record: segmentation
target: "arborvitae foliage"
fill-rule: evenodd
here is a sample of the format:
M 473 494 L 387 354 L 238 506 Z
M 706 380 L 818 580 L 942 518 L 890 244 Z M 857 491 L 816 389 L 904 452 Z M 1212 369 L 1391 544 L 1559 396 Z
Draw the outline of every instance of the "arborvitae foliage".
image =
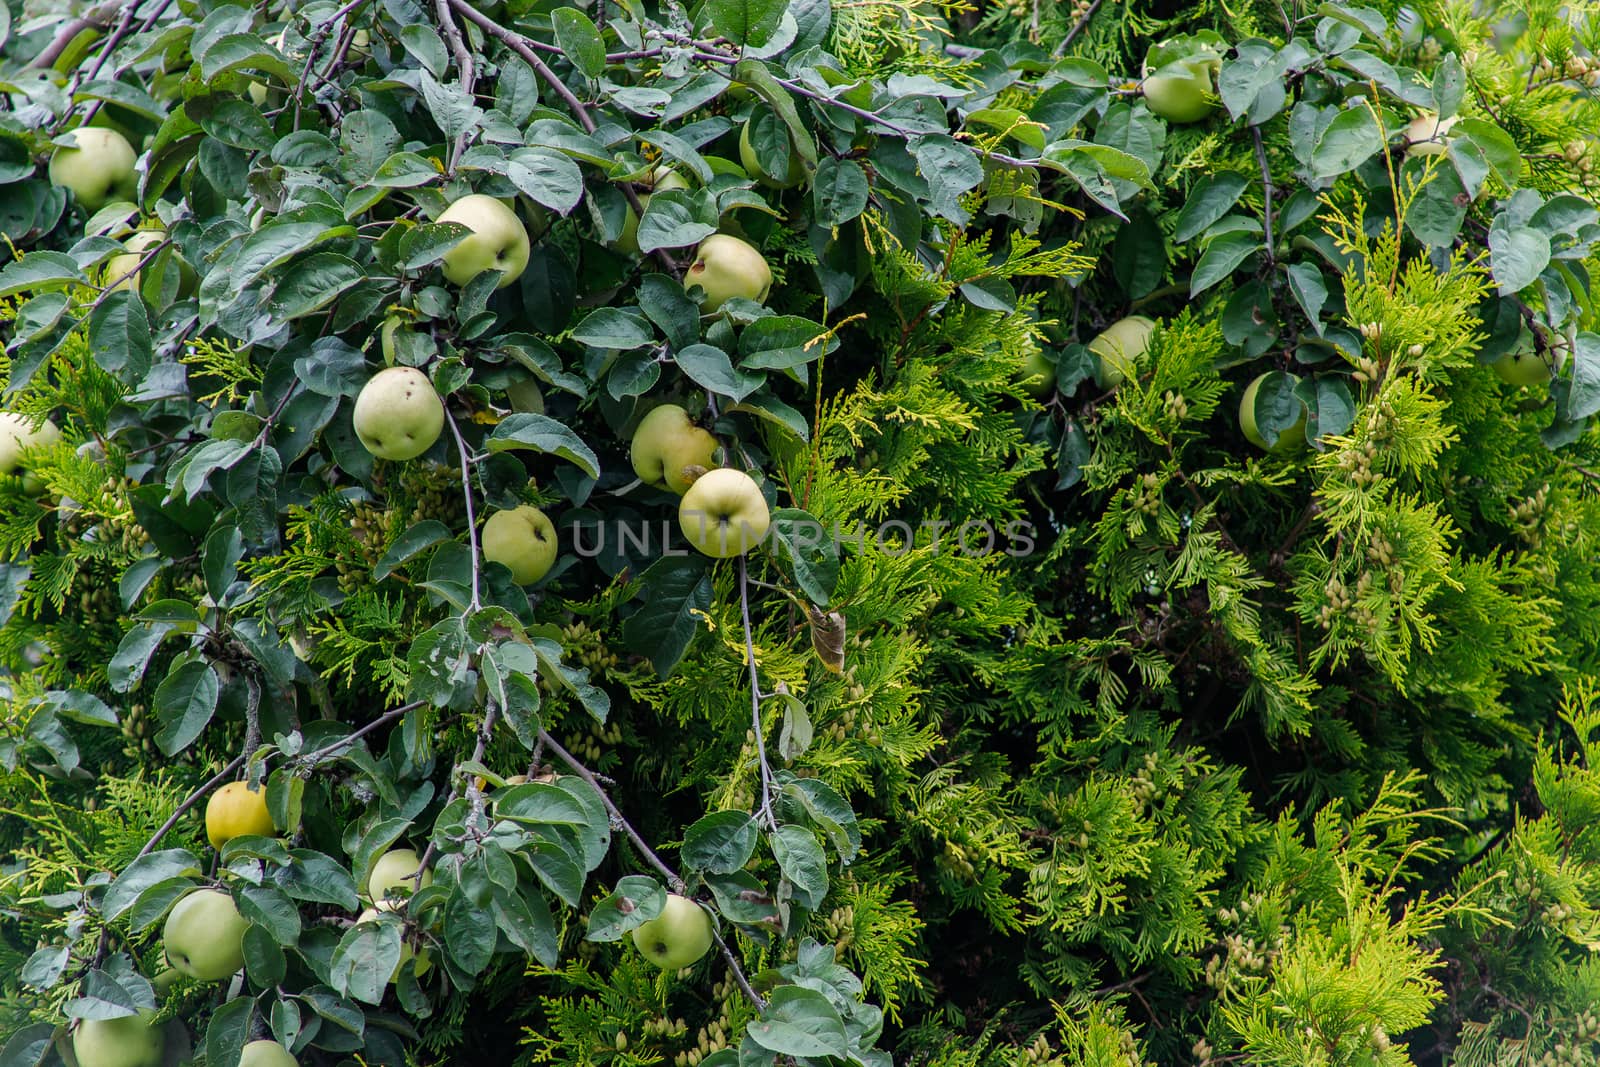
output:
M 691 1067 L 1219 1064 L 1586 1064 L 1600 1061 L 1600 340 L 1591 281 L 1600 231 L 1600 35 L 1593 6 L 1188 4 L 794 0 L 139 3 L 0 7 L 0 382 L 20 451 L 0 446 L 0 1067 L 65 1067 L 75 1032 L 155 1009 L 168 1066 L 235 1067 L 247 1040 L 277 1040 L 304 1065 L 505 1063 Z M 716 446 L 687 465 L 748 471 L 772 526 L 759 548 L 719 561 L 688 547 L 677 494 L 634 475 L 633 433 L 660 403 L 678 404 Z M 169 968 L 162 925 L 179 898 L 202 884 L 227 890 L 247 925 L 235 976 L 206 982 Z M 419 368 L 445 408 L 436 442 L 407 460 L 364 446 L 356 399 L 384 365 Z M 717 939 L 688 966 L 659 968 L 633 942 L 671 890 L 699 901 Z M 558 527 L 554 565 L 519 586 L 485 520 L 536 506 Z M 471 226 L 438 220 L 472 192 L 508 205 L 530 242 L 463 268 Z M 259 784 L 276 831 L 210 846 L 205 806 L 229 780 Z M 76 136 L 114 129 L 139 160 L 107 198 L 71 174 Z M 412 848 L 431 872 L 374 920 L 368 876 L 390 849 Z M 774 277 L 764 294 L 755 260 L 690 268 L 714 232 L 746 240 Z M 113 1067 L 81 1041 L 81 1067 Z

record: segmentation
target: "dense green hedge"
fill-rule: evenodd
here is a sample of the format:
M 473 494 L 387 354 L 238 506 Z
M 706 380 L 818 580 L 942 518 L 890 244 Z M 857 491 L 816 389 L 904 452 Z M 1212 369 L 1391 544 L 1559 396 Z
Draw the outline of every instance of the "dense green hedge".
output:
M 204 1064 L 290 1048 L 300 1065 L 516 1063 L 762 1067 L 773 1064 L 1576 1064 L 1600 1061 L 1600 497 L 1600 339 L 1593 291 L 1600 30 L 1588 6 L 1000 4 L 975 10 L 907 0 L 173 2 L 41 3 L 0 7 L 0 317 L 7 413 L 0 424 L 0 1066 Z M 658 968 L 633 942 L 674 890 L 705 904 L 717 938 Z M 723 481 L 763 542 L 722 560 L 693 549 L 680 524 Z M 427 865 L 388 915 L 362 914 L 378 857 L 407 847 Z M 228 781 L 260 785 L 269 818 L 217 835 Z M 474 256 L 496 216 L 507 240 Z M 202 902 L 240 920 L 183 918 Z

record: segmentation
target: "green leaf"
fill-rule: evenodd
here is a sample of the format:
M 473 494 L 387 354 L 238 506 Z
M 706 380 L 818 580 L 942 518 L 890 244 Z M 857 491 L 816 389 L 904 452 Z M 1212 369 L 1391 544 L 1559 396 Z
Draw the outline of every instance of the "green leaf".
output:
M 725 810 L 709 814 L 699 819 L 686 830 L 680 852 L 683 863 L 693 869 L 721 874 L 728 874 L 743 868 L 753 853 L 757 838 L 755 821 L 744 811 Z
M 449 528 L 437 520 L 427 519 L 415 524 L 393 542 L 373 570 L 374 581 L 381 581 L 392 573 L 401 565 L 427 549 L 444 541 L 453 540 L 453 535 Z
M 344 293 L 367 278 L 366 272 L 357 262 L 342 254 L 328 251 L 314 253 L 290 264 L 283 270 L 281 279 L 274 288 L 271 299 L 275 315 L 286 321 L 304 317 L 324 309 Z
M 1334 177 L 1349 172 L 1384 148 L 1383 136 L 1377 121 L 1370 108 L 1363 102 L 1357 102 L 1339 113 L 1322 133 L 1312 153 L 1311 170 L 1316 177 Z
M 1190 296 L 1196 295 L 1228 278 L 1243 261 L 1262 247 L 1262 241 L 1256 234 L 1245 232 L 1230 232 L 1216 238 L 1209 243 L 1197 262 L 1191 277 Z
M 644 346 L 655 342 L 654 334 L 643 314 L 634 308 L 603 307 L 589 314 L 571 333 L 573 339 L 596 348 L 625 350 Z
M 712 598 L 712 581 L 707 561 L 697 556 L 665 556 L 650 565 L 641 578 L 647 593 L 637 611 L 623 623 L 623 639 L 628 648 L 649 658 L 658 675 L 669 678 L 701 625 L 701 620 L 710 610 Z
M 666 891 L 654 878 L 638 875 L 628 875 L 619 880 L 613 892 L 593 907 L 589 913 L 586 940 L 598 942 L 613 942 L 660 914 L 667 897 Z
M 1199 235 L 1227 214 L 1249 184 L 1249 179 L 1237 172 L 1225 171 L 1201 178 L 1189 194 L 1174 224 L 1173 240 L 1181 242 L 1188 241 Z
M 737 45 L 758 48 L 767 43 L 777 29 L 782 16 L 788 5 L 787 0 L 708 0 L 706 7 L 716 31 Z
M 757 1045 L 781 1056 L 808 1057 L 845 1057 L 850 1052 L 844 1023 L 826 995 L 813 989 L 785 984 L 773 990 L 769 996 L 767 1010 L 760 1018 L 749 1023 L 745 1031 Z
M 492 959 L 496 938 L 496 926 L 493 914 L 488 910 L 477 905 L 464 893 L 456 892 L 447 901 L 444 912 L 444 942 L 452 960 L 468 974 L 479 974 Z
M 1550 241 L 1547 235 L 1529 227 L 1505 227 L 1503 216 L 1496 220 L 1488 235 L 1491 271 L 1501 295 L 1516 293 L 1535 282 L 1549 264 L 1551 257 Z
M 583 176 L 577 165 L 567 156 L 544 147 L 529 147 L 514 152 L 506 164 L 506 175 L 519 190 L 544 206 L 562 213 L 570 212 L 580 201 L 584 192 Z M 557 8 L 556 15 L 566 11 L 584 17 L 573 8 Z
M 258 109 L 239 99 L 226 99 L 194 115 L 200 126 L 209 136 L 230 147 L 253 151 L 263 151 L 272 149 L 277 140 L 271 125 Z
M 838 160 L 831 157 L 820 162 L 813 179 L 812 191 L 817 223 L 827 226 L 838 226 L 857 218 L 867 205 L 869 192 L 867 177 L 861 166 L 852 160 Z
M 359 923 L 345 931 L 329 962 L 329 984 L 338 992 L 359 1001 L 376 1005 L 381 1003 L 390 978 L 401 962 L 402 946 L 402 930 L 398 915 L 392 912 L 380 912 L 377 919 Z
M 122 639 L 107 668 L 108 681 L 113 691 L 121 693 L 129 692 L 141 681 L 151 658 L 165 637 L 175 629 L 174 624 L 141 622 L 133 626 Z
M 583 74 L 590 79 L 598 79 L 606 70 L 606 52 L 604 42 L 596 25 L 586 14 L 574 7 L 560 6 L 551 11 L 550 18 L 557 44 L 566 58 Z
M 140 895 L 155 884 L 175 878 L 201 876 L 203 869 L 198 860 L 185 849 L 169 849 L 151 852 L 130 862 L 117 876 L 106 890 L 101 902 L 101 911 L 107 920 L 115 920 L 131 908 Z
M 695 344 L 675 353 L 674 360 L 689 378 L 710 391 L 728 397 L 737 403 L 765 384 L 765 375 L 734 369 L 728 356 L 722 349 L 706 344 Z
M 715 197 L 707 190 L 666 190 L 651 196 L 638 226 L 636 239 L 642 253 L 661 248 L 675 248 L 695 245 L 718 230 L 719 214 Z
M 140 379 L 147 373 L 153 358 L 153 338 L 151 326 L 144 302 L 137 293 L 126 290 L 119 290 L 108 295 L 91 314 L 89 320 L 89 347 L 97 366 L 114 374 L 125 371 L 129 379 Z
M 599 478 L 600 469 L 598 457 L 579 437 L 563 424 L 547 416 L 528 413 L 518 413 L 510 416 L 500 422 L 485 443 L 489 452 L 500 452 L 516 449 L 527 449 L 559 456 L 575 464 L 591 478 Z
M 774 856 L 785 877 L 793 887 L 795 900 L 809 910 L 816 910 L 826 897 L 829 882 L 826 858 L 814 832 L 805 827 L 787 823 L 779 827 L 770 839 Z
M 772 544 L 780 550 L 780 557 L 788 562 L 796 582 L 807 597 L 819 606 L 826 607 L 839 576 L 839 560 L 838 545 L 823 524 L 809 513 L 799 509 L 783 508 L 772 513 Z
M 214 715 L 220 693 L 220 682 L 214 668 L 202 658 L 185 662 L 165 678 L 155 692 L 155 705 L 163 726 L 155 739 L 163 754 L 171 756 L 185 749 L 199 737 Z
M 410 188 L 430 183 L 440 177 L 441 172 L 434 162 L 413 152 L 403 151 L 391 155 L 378 166 L 367 184 L 383 188 Z

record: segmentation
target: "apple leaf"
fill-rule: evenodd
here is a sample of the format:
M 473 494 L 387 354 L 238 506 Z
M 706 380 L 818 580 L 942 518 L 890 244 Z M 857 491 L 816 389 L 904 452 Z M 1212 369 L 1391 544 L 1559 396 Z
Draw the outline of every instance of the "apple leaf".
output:
M 500 452 L 515 449 L 527 449 L 552 454 L 571 461 L 592 478 L 599 478 L 600 463 L 594 452 L 565 425 L 547 416 L 529 413 L 521 413 L 512 415 L 501 421 L 486 442 L 489 452 Z
M 391 976 L 400 963 L 402 952 L 402 924 L 395 913 L 381 913 L 378 919 L 359 923 L 344 932 L 328 963 L 328 982 L 338 992 L 359 1001 L 376 1005 L 381 1002 Z
M 744 811 L 724 810 L 705 815 L 686 830 L 680 854 L 684 864 L 694 869 L 719 874 L 728 874 L 743 868 L 753 853 L 757 838 L 754 820 Z
M 784 876 L 793 888 L 795 900 L 809 910 L 814 910 L 821 905 L 827 893 L 829 881 L 826 858 L 814 832 L 808 828 L 793 824 L 781 825 L 771 836 L 770 841 L 774 856 Z
M 628 875 L 619 880 L 613 892 L 593 907 L 589 915 L 586 940 L 598 942 L 613 942 L 660 914 L 667 897 L 666 891 L 654 878 L 638 875 Z
M 742 46 L 759 47 L 767 42 L 777 30 L 782 16 L 788 5 L 788 0 L 709 0 L 707 6 L 713 25 L 721 35 Z
M 782 1056 L 807 1057 L 846 1057 L 850 1049 L 843 1021 L 826 995 L 814 989 L 793 985 L 785 985 L 773 990 L 769 997 L 767 1009 L 761 1018 L 750 1022 L 746 1032 L 756 1045 Z
M 116 919 L 131 908 L 140 895 L 156 884 L 177 877 L 197 876 L 204 870 L 192 853 L 183 849 L 168 849 L 149 853 L 134 860 L 127 865 L 106 890 L 101 903 L 101 912 L 108 921 Z

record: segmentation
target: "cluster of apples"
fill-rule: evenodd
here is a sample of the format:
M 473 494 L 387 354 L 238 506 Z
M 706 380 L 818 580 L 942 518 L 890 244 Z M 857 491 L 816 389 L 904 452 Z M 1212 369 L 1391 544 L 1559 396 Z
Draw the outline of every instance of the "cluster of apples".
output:
M 668 402 L 650 410 L 638 424 L 631 444 L 630 459 L 635 473 L 643 483 L 680 495 L 679 524 L 684 535 L 698 551 L 715 558 L 730 558 L 743 555 L 762 541 L 770 528 L 770 509 L 758 483 L 745 472 L 729 467 L 713 467 L 719 443 L 711 433 L 695 424 L 685 408 Z

